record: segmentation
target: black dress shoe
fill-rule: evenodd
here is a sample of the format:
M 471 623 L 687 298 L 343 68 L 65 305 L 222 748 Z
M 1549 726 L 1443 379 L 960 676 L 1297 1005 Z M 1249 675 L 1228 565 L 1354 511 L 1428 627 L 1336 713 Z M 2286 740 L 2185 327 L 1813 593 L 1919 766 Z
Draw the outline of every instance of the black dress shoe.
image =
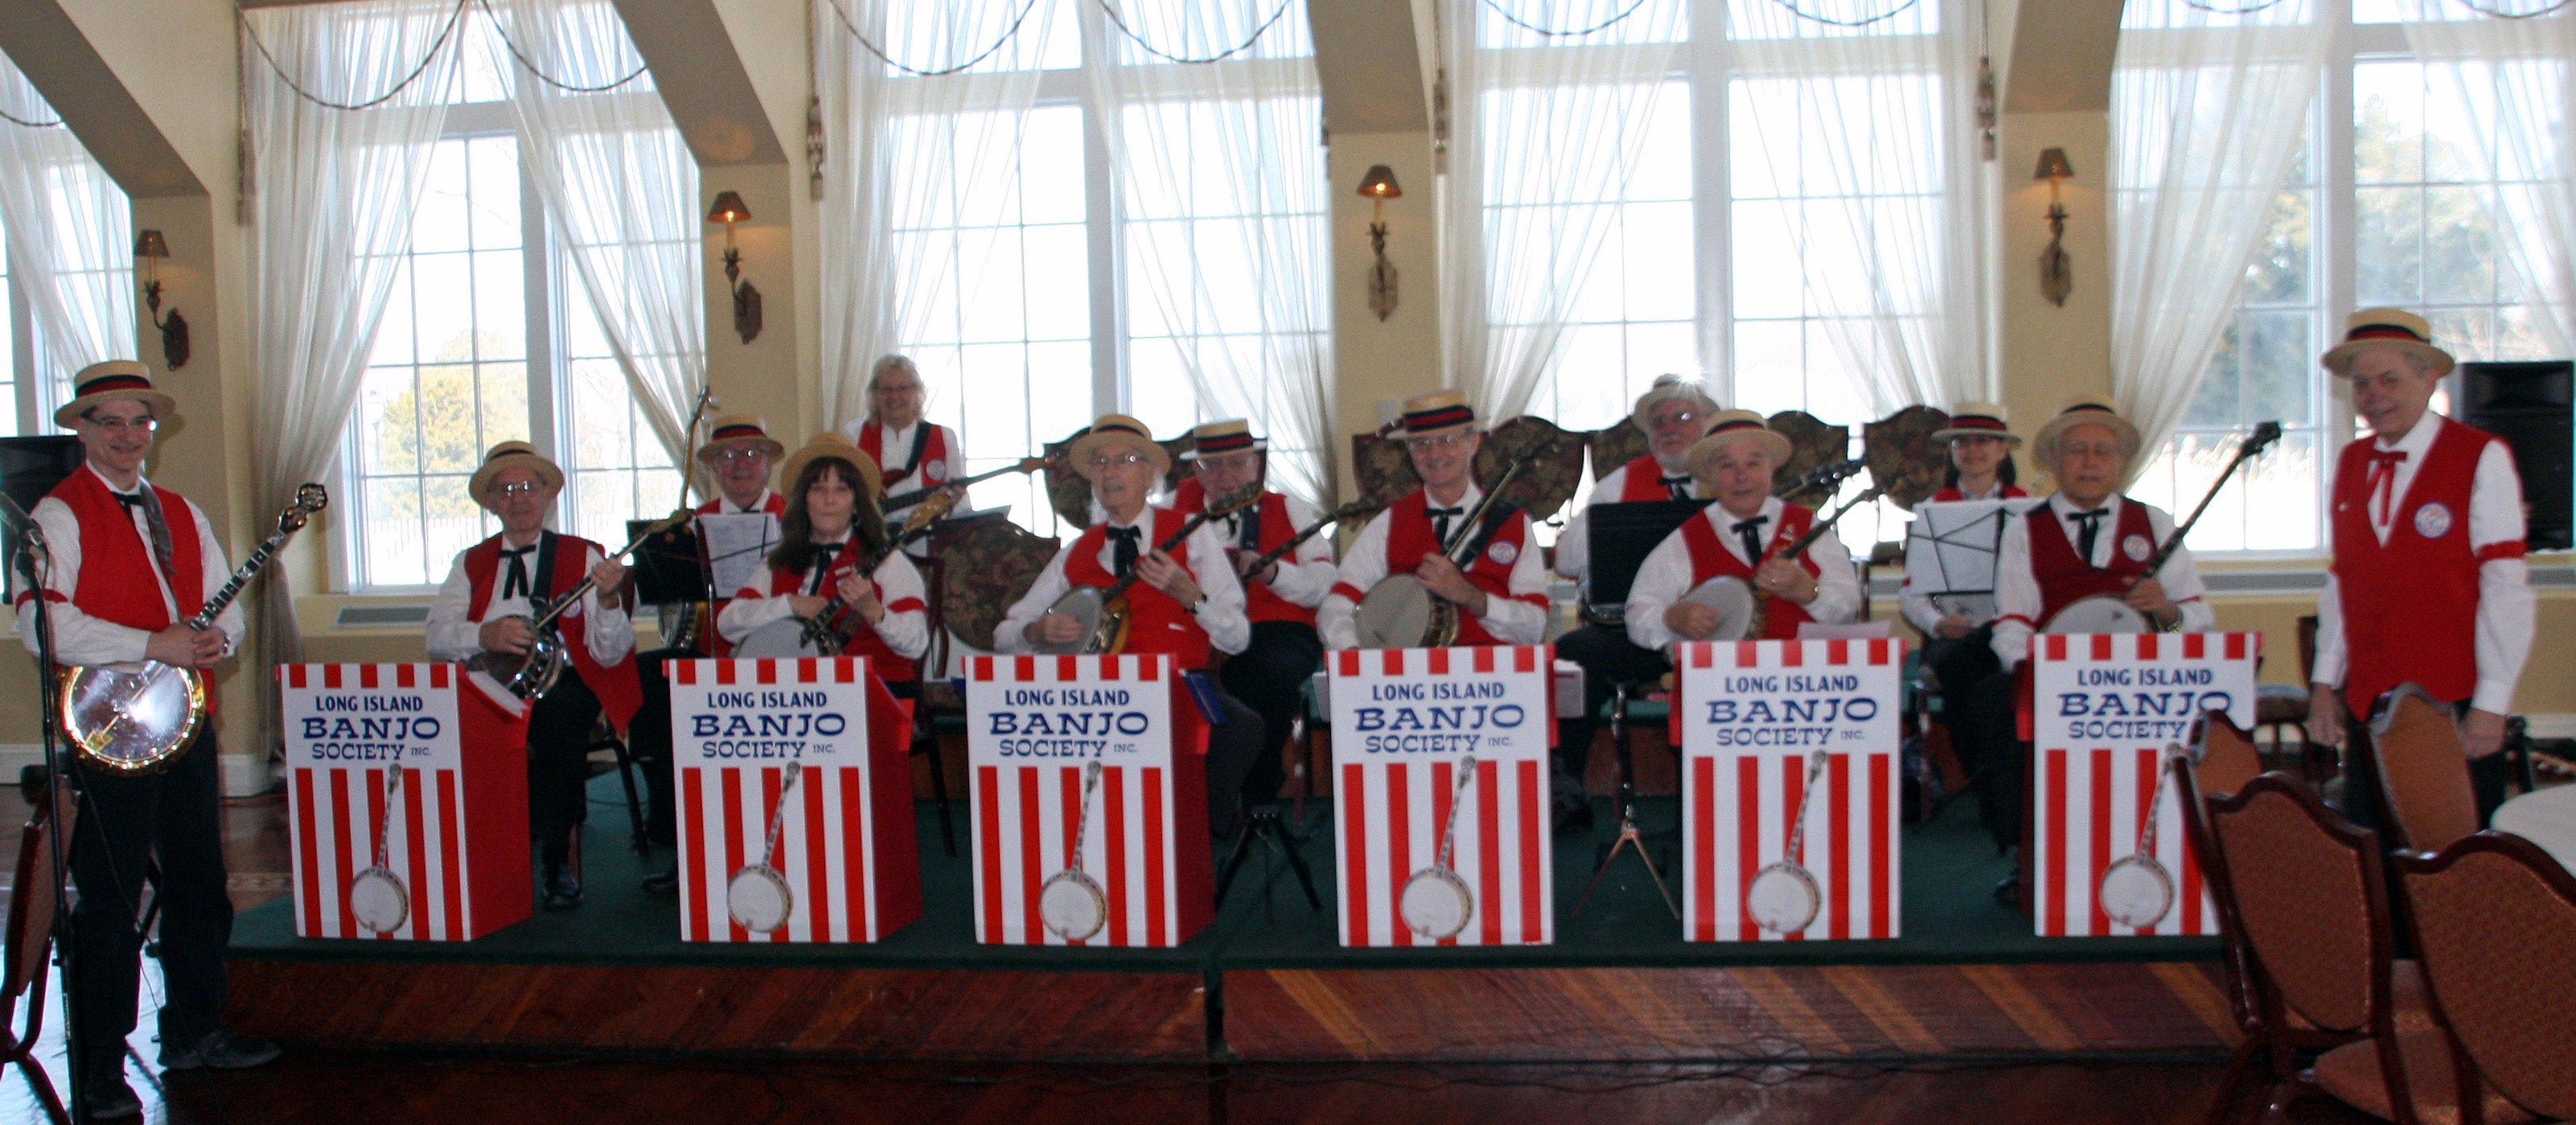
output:
M 679 876 L 675 864 L 666 870 L 646 875 L 641 882 L 642 889 L 649 894 L 660 895 L 675 895 L 679 888 Z
M 2020 901 L 2021 883 L 2020 876 L 2016 873 L 2006 876 L 1996 884 L 1993 890 L 1994 899 L 2000 906 L 2017 907 Z
M 564 911 L 580 906 L 584 901 L 581 880 L 570 868 L 557 865 L 546 868 L 541 883 L 544 908 L 550 911 Z
M 1553 831 L 1560 834 L 1590 829 L 1594 822 L 1594 810 L 1588 797 L 1560 793 L 1552 802 Z
M 159 1053 L 160 1062 L 166 1071 L 183 1071 L 206 1067 L 217 1069 L 245 1069 L 264 1065 L 280 1056 L 280 1049 L 273 1041 L 240 1039 L 228 1030 L 218 1028 L 193 1044 L 176 1047 L 165 1041 Z
M 85 1083 L 81 1089 L 84 1115 L 90 1122 L 138 1118 L 143 1110 L 140 1099 L 120 1077 L 100 1082 Z

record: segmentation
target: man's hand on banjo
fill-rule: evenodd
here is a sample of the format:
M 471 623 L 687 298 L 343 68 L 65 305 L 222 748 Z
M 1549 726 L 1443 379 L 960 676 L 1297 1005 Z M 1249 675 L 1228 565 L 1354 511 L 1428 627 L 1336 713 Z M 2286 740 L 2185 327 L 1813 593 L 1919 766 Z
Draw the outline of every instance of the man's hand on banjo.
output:
M 1692 602 L 1676 602 L 1664 611 L 1664 625 L 1677 635 L 1693 641 L 1708 639 L 1715 631 L 1719 622 L 1719 612 L 1713 607 Z

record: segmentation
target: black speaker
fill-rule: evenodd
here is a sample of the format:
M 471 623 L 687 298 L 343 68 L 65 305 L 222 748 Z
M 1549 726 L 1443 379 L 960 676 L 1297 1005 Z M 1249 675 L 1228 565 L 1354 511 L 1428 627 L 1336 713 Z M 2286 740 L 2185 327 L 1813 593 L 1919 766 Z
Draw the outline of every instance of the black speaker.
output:
M 68 435 L 0 438 L 0 489 L 23 510 L 30 510 L 48 493 L 82 464 L 84 454 L 79 438 Z
M 2576 458 L 2576 361 L 2460 363 L 2460 421 L 2500 436 L 2512 448 L 2520 474 L 2527 513 L 2527 546 L 2533 550 L 2568 549 L 2576 543 Z

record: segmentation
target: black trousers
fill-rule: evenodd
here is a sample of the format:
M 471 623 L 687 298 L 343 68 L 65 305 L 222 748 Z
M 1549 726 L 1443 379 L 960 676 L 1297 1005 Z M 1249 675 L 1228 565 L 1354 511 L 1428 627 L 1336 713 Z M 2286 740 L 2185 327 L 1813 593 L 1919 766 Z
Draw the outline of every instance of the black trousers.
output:
M 1219 687 L 1214 692 L 1224 722 L 1211 726 L 1205 769 L 1211 835 L 1223 835 L 1232 831 L 1247 782 L 1263 753 L 1266 734 L 1261 716 L 1249 706 Z M 1269 756 L 1276 765 L 1277 751 L 1271 746 Z
M 1941 722 L 1957 732 L 1961 718 L 1971 708 L 1971 696 L 1978 684 L 2001 669 L 2001 663 L 1991 648 L 1991 626 L 1985 626 L 1957 639 L 1935 638 L 1926 642 L 1923 649 L 1923 663 L 1935 672 L 1941 686 Z
M 630 727 L 627 742 L 630 756 L 645 779 L 647 840 L 659 846 L 673 846 L 676 841 L 676 814 L 670 721 L 670 696 L 666 661 L 698 659 L 701 655 L 693 650 L 664 648 L 638 654 L 636 663 L 641 689 L 641 705 Z
M 1322 664 L 1323 645 L 1315 627 L 1299 622 L 1274 621 L 1253 623 L 1246 651 L 1227 656 L 1217 675 L 1225 692 L 1249 706 L 1260 717 L 1264 743 L 1242 784 L 1241 795 L 1247 808 L 1276 801 L 1287 778 L 1280 754 L 1304 700 L 1303 688 Z
M 1982 820 L 2000 850 L 2018 844 L 2021 834 L 2028 751 L 2019 736 L 2015 706 L 2015 675 L 2008 668 L 1986 675 L 1969 688 L 1964 710 L 1949 717 L 1954 751 L 1969 774 Z
M 159 1014 L 159 1035 L 165 1044 L 187 1048 L 218 1028 L 226 999 L 226 955 L 233 919 L 224 858 L 218 739 L 211 725 L 162 773 L 125 776 L 75 765 L 71 778 L 83 797 L 71 850 L 71 878 L 80 898 L 72 916 L 76 979 L 73 996 L 85 1081 L 110 1079 L 122 1073 L 126 1037 L 136 1028 L 142 935 L 137 928 L 147 865 L 156 855 L 161 869 L 159 939 L 166 998 Z
M 540 843 L 542 862 L 558 865 L 568 859 L 571 836 L 585 820 L 587 811 L 588 747 L 601 710 L 599 701 L 573 668 L 567 667 L 557 685 L 533 704 L 527 735 L 530 836 Z
M 1660 653 L 1632 644 L 1623 628 L 1589 624 L 1562 635 L 1556 642 L 1556 654 L 1583 668 L 1584 703 L 1582 717 L 1558 720 L 1559 741 L 1553 752 L 1555 787 L 1559 795 L 1579 798 L 1583 795 L 1582 777 L 1603 707 L 1612 696 L 1616 684 L 1654 681 L 1672 669 Z
M 2396 846 L 2388 834 L 2375 747 L 2369 743 L 2369 732 L 2363 724 L 2347 715 L 2348 749 L 2344 756 L 2345 772 L 2341 801 L 2344 817 L 2358 827 L 2382 833 L 2384 846 Z M 2508 753 L 2502 751 L 2467 761 L 2480 826 L 2484 826 L 2505 800 L 2512 772 Z M 2453 706 L 2454 715 L 2465 720 L 2468 704 L 2464 701 Z

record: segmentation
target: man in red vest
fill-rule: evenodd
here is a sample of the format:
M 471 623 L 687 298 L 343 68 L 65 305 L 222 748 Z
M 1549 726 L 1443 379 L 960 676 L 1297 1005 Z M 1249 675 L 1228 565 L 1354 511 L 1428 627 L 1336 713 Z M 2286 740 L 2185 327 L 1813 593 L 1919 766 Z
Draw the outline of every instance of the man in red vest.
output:
M 1648 453 L 1610 470 L 1596 481 L 1585 508 L 1573 516 L 1558 539 L 1553 554 L 1554 572 L 1582 583 L 1589 579 L 1590 509 L 1607 504 L 1705 499 L 1707 493 L 1688 465 L 1690 449 L 1703 437 L 1717 406 L 1698 382 L 1664 374 L 1636 401 L 1629 420 L 1649 439 Z M 1670 669 L 1661 655 L 1630 642 L 1622 625 L 1590 621 L 1556 638 L 1557 655 L 1582 667 L 1584 704 L 1580 717 L 1560 719 L 1553 792 L 1567 798 L 1561 829 L 1589 824 L 1592 811 L 1581 780 L 1594 738 L 1597 719 L 1618 684 L 1654 680 Z
M 936 488 L 963 476 L 962 445 L 953 429 L 924 420 L 927 392 L 917 365 L 908 357 L 894 353 L 876 361 L 868 385 L 870 407 L 868 417 L 845 426 L 844 434 L 881 466 L 885 490 L 883 507 L 890 516 L 897 514 L 904 499 L 927 488 Z
M 2181 548 L 2152 575 L 2145 567 L 2173 530 L 2169 514 L 2118 493 L 2141 443 L 2137 429 L 2105 400 L 2080 396 L 2069 401 L 2032 439 L 2034 460 L 2057 480 L 2058 490 L 2048 502 L 2007 523 L 1998 548 L 1992 649 L 2002 668 L 1971 691 L 1967 715 L 1951 720 L 1962 762 L 1971 771 L 1983 818 L 2000 851 L 2020 842 L 2027 759 L 2019 729 L 2015 679 L 2028 654 L 2031 638 L 2069 604 L 2091 595 L 2115 595 L 2161 631 L 2204 631 L 2214 627 L 2214 616 L 2189 551 Z M 2017 881 L 2010 881 L 1997 895 L 2018 894 Z
M 997 652 L 1022 653 L 1081 640 L 1083 624 L 1050 608 L 1075 587 L 1107 588 L 1131 572 L 1138 579 L 1125 591 L 1129 605 L 1126 654 L 1171 654 L 1184 672 L 1206 670 L 1215 651 L 1242 653 L 1252 637 L 1243 588 L 1214 531 L 1203 524 L 1182 540 L 1177 558 L 1160 547 L 1179 533 L 1188 517 L 1148 504 L 1151 493 L 1170 468 L 1170 458 L 1142 422 L 1125 415 L 1105 414 L 1067 447 L 1066 458 L 1090 479 L 1095 499 L 1106 514 L 1051 559 L 1028 592 L 1012 606 L 995 630 Z M 1211 831 L 1222 834 L 1229 829 L 1266 735 L 1261 715 L 1212 683 L 1221 714 L 1210 730 L 1206 772 Z
M 1228 657 L 1218 672 L 1225 689 L 1262 715 L 1265 742 L 1242 791 L 1247 809 L 1273 803 L 1286 779 L 1279 755 L 1304 700 L 1303 687 L 1321 666 L 1322 644 L 1315 625 L 1315 609 L 1339 577 L 1328 537 L 1319 533 L 1274 562 L 1252 570 L 1255 560 L 1288 542 L 1319 517 L 1307 503 L 1280 492 L 1265 489 L 1255 507 L 1210 521 L 1244 587 L 1250 632 L 1246 648 Z M 1251 433 L 1247 420 L 1231 419 L 1202 424 L 1193 431 L 1193 448 L 1182 455 L 1197 471 L 1177 487 L 1168 507 L 1185 517 L 1204 510 L 1206 496 L 1226 496 L 1265 480 L 1266 442 Z
M 1549 620 L 1547 581 L 1524 511 L 1499 501 L 1472 530 L 1463 521 L 1484 499 L 1471 469 L 1483 435 L 1463 392 L 1447 390 L 1415 396 L 1404 403 L 1401 422 L 1409 459 L 1422 485 L 1370 519 L 1345 552 L 1337 584 L 1318 608 L 1318 629 L 1328 649 L 1351 648 L 1359 644 L 1354 612 L 1367 593 L 1391 573 L 1412 573 L 1430 592 L 1461 607 L 1457 645 L 1534 645 L 1544 642 Z M 1441 552 L 1444 544 L 1463 535 L 1458 549 L 1469 558 L 1464 567 Z
M 2367 716 L 2380 696 L 2400 684 L 2413 683 L 2463 715 L 2463 742 L 2482 819 L 2503 801 L 2507 772 L 2501 750 L 2514 692 L 2535 632 L 2536 599 L 2527 580 L 2521 485 L 2510 448 L 2495 436 L 2429 412 L 2431 393 L 2453 366 L 2452 355 L 2430 344 L 2428 322 L 2404 310 L 2380 308 L 2351 314 L 2345 340 L 2320 360 L 2328 371 L 2350 382 L 2356 412 L 2371 432 L 2343 448 L 2335 473 L 2330 511 L 2333 565 L 2319 603 L 2309 727 L 2313 739 L 2341 746 L 2348 715 Z M 2347 815 L 2364 826 L 2378 826 L 2375 762 L 2356 754 L 2343 798 Z
M 71 988 L 82 1106 L 92 1120 L 133 1116 L 141 1103 L 123 1080 L 127 1037 L 136 1025 L 142 933 L 136 928 L 147 866 L 159 860 L 159 958 L 167 991 L 159 1013 L 160 1061 L 167 1070 L 256 1067 L 278 1056 L 275 1044 L 237 1039 L 219 1022 L 226 1000 L 226 953 L 233 919 L 224 858 L 217 728 L 209 720 L 189 747 L 158 772 L 127 774 L 74 761 L 70 779 L 84 802 L 70 846 L 72 886 L 80 893 L 72 919 L 75 977 Z M 244 630 L 237 601 L 200 632 L 184 625 L 229 578 L 226 556 L 205 514 L 192 501 L 142 478 L 158 422 L 177 417 L 173 398 L 153 388 L 142 363 L 109 360 L 83 369 L 54 420 L 78 433 L 86 459 L 30 513 L 43 532 L 49 558 L 39 583 L 20 583 L 20 635 L 32 653 L 38 646 L 29 606 L 40 587 L 49 610 L 55 660 L 67 667 L 150 660 L 207 673 L 232 654 Z
M 1858 618 L 1863 596 L 1848 552 L 1831 529 L 1826 529 L 1795 559 L 1782 557 L 1785 550 L 1815 527 L 1815 510 L 1772 496 L 1773 478 L 1791 452 L 1790 443 L 1750 410 L 1725 410 L 1714 415 L 1707 435 L 1691 447 L 1689 463 L 1717 500 L 1698 517 L 1684 523 L 1646 558 L 1633 584 L 1624 614 L 1627 633 L 1633 644 L 1661 655 L 1675 642 L 1713 639 L 1721 622 L 1718 609 L 1682 597 L 1700 584 L 1722 577 L 1732 577 L 1765 595 L 1763 637 L 1794 640 L 1803 623 L 1842 624 Z
M 580 872 L 570 857 L 587 808 L 587 754 L 591 730 L 602 715 L 624 736 L 641 704 L 641 691 L 633 660 L 634 634 L 622 597 L 626 568 L 589 540 L 553 532 L 543 526 L 564 480 L 560 469 L 526 442 L 510 441 L 493 446 L 469 481 L 469 493 L 502 521 L 502 532 L 460 553 L 433 601 L 425 628 L 425 645 L 432 660 L 464 661 L 484 653 L 525 656 L 536 638 L 530 620 L 589 577 L 596 585 L 551 625 L 564 639 L 567 662 L 559 682 L 533 703 L 528 724 L 530 829 L 539 847 L 539 889 L 551 911 L 577 907 L 583 900 Z

